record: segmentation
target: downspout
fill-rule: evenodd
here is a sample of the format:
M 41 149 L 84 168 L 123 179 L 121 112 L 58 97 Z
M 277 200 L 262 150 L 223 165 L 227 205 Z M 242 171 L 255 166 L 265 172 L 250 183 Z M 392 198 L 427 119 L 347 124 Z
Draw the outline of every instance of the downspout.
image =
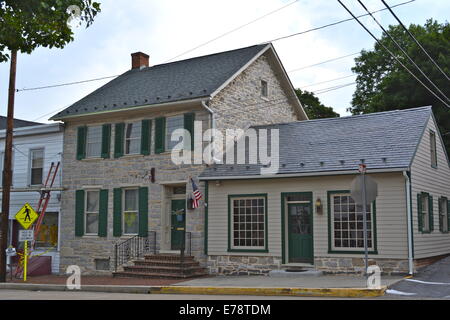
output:
M 215 114 L 213 110 L 207 106 L 207 105 L 204 99 L 203 101 L 202 99 L 201 103 L 204 108 L 210 113 L 210 127 L 211 129 L 215 129 Z M 208 101 L 210 100 L 205 100 Z
M 406 183 L 406 193 L 407 221 L 407 227 L 408 249 L 408 257 L 409 275 L 413 275 L 414 271 L 413 254 L 413 248 L 412 219 L 411 196 L 411 185 L 410 178 L 407 171 L 403 171 L 403 176 L 405 177 Z

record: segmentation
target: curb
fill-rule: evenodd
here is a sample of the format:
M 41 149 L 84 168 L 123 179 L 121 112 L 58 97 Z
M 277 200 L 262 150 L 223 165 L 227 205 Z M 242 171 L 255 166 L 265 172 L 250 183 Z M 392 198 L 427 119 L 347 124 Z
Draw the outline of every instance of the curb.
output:
M 211 287 L 189 286 L 129 286 L 107 285 L 82 285 L 80 290 L 70 290 L 64 285 L 29 284 L 7 283 L 0 283 L 0 289 L 38 291 L 73 291 L 78 292 L 82 291 L 89 292 L 122 293 L 159 294 L 183 294 L 206 295 L 241 295 L 264 296 L 288 296 L 311 297 L 331 297 L 354 298 L 365 298 L 383 296 L 388 287 L 384 286 L 378 289 L 360 288 L 299 288 L 253 287 Z

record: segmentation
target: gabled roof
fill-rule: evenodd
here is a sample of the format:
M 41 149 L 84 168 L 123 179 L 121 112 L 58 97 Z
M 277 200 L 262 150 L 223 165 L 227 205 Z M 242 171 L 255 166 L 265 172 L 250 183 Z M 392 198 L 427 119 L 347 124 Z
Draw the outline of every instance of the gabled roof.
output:
M 431 107 L 420 107 L 416 108 L 346 117 L 312 120 L 265 126 L 256 126 L 255 129 L 279 129 L 279 170 L 276 176 L 280 176 L 292 174 L 313 174 L 347 171 L 356 171 L 363 158 L 368 170 L 382 170 L 405 169 L 409 167 L 428 121 L 432 113 Z M 199 176 L 203 179 L 260 176 L 262 165 L 258 164 L 217 164 L 208 168 Z
M 13 123 L 14 128 L 19 128 L 23 127 L 30 126 L 40 125 L 41 123 L 24 120 L 18 119 L 14 119 L 14 125 Z M 2 130 L 6 129 L 7 125 L 7 117 L 3 116 L 0 116 L 0 130 Z
M 126 109 L 130 109 L 135 107 L 188 100 L 210 96 L 243 67 L 262 51 L 267 48 L 270 44 L 262 44 L 185 60 L 138 69 L 129 70 L 54 116 L 50 120 L 59 120 L 66 117 Z

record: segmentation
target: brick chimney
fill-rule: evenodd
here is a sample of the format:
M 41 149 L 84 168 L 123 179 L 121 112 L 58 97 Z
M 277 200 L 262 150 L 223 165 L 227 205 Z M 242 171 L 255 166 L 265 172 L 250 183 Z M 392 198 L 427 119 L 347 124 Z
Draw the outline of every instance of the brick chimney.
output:
M 149 65 L 149 55 L 146 54 L 142 52 L 131 53 L 132 61 L 132 69 L 138 69 L 142 67 L 148 67 Z

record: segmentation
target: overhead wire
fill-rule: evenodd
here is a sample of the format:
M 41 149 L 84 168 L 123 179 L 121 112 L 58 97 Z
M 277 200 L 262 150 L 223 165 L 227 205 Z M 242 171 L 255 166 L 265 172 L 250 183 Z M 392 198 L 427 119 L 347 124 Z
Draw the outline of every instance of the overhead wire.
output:
M 388 52 L 399 64 L 425 88 L 440 101 L 446 106 L 450 109 L 450 105 L 449 105 L 440 97 L 426 85 L 404 64 L 403 63 L 389 48 L 376 37 L 350 10 L 343 4 L 341 0 L 337 0 L 344 8 L 363 28 L 366 32 L 370 34 L 372 38 Z

